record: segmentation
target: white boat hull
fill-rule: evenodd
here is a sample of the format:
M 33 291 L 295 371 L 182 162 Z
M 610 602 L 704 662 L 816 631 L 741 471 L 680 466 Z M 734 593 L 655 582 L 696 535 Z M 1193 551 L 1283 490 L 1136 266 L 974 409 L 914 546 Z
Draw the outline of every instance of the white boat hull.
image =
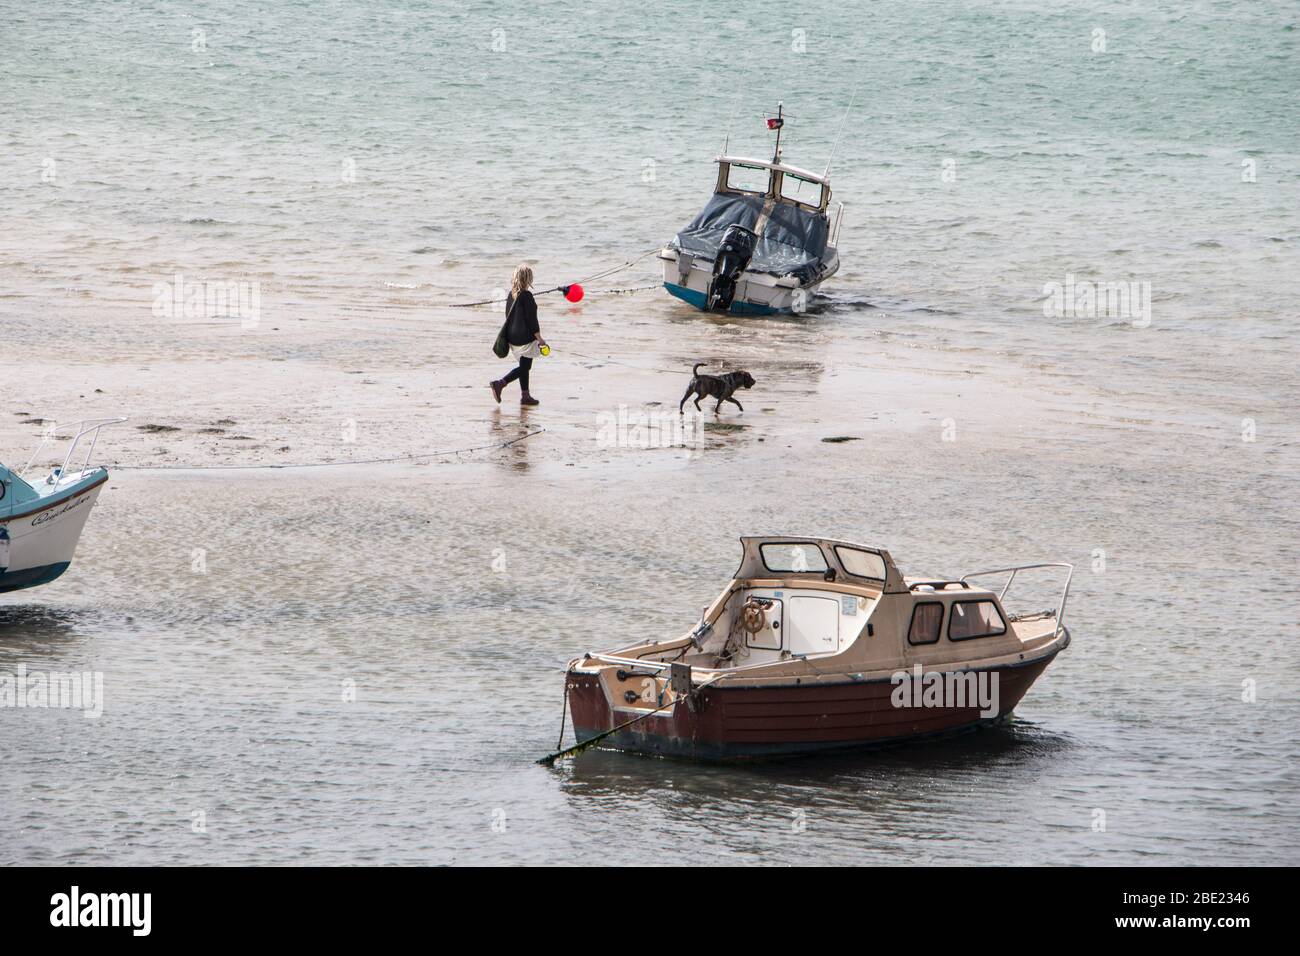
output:
M 7 546 L 0 542 L 0 593 L 45 584 L 61 575 L 71 563 L 84 526 L 108 476 L 106 472 L 101 472 L 99 477 L 68 495 L 60 495 L 54 502 L 38 500 L 16 506 L 12 515 L 0 514 L 0 526 L 8 532 Z
M 792 276 L 777 277 L 769 274 L 744 271 L 737 283 L 736 293 L 730 311 L 740 314 L 802 313 L 809 308 L 814 290 L 838 271 L 839 260 L 835 248 L 826 249 L 826 270 L 812 282 L 804 283 Z M 706 305 L 709 285 L 713 278 L 713 262 L 702 257 L 681 256 L 678 249 L 666 247 L 658 254 L 664 265 L 664 286 L 669 293 L 703 310 Z

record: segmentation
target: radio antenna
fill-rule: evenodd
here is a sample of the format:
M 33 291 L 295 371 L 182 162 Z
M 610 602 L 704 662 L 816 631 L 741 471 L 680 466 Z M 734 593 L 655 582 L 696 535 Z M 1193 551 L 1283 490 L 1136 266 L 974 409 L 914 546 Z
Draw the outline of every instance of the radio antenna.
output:
M 738 108 L 741 94 L 738 91 L 733 101 L 733 106 L 729 120 L 727 131 L 724 141 L 724 146 L 722 151 L 722 155 L 726 155 L 729 147 L 730 134 L 733 127 L 735 118 Z
M 852 95 L 848 106 L 842 119 L 840 129 L 824 171 L 823 179 L 828 177 L 831 166 L 840 144 L 848 118 L 856 97 L 856 90 Z

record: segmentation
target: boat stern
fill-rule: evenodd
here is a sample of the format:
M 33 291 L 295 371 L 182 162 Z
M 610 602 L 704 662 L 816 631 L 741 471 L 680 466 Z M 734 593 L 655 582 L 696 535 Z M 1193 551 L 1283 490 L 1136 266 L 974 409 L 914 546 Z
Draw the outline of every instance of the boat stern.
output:
M 603 734 L 609 748 L 642 753 L 691 757 L 708 756 L 703 747 L 712 736 L 707 726 L 707 680 L 692 678 L 689 668 L 682 668 L 675 681 L 672 669 L 647 668 L 630 662 L 611 662 L 587 658 L 573 663 L 567 675 L 567 695 L 576 741 L 583 743 Z
M 757 272 L 743 271 L 736 284 L 735 294 L 726 312 L 740 315 L 765 315 L 799 313 L 806 311 L 813 289 L 830 274 L 822 276 L 816 282 L 805 284 L 793 276 L 780 277 Z M 668 246 L 658 255 L 664 265 L 664 288 L 670 294 L 702 311 L 708 311 L 708 295 L 713 276 L 713 262 Z

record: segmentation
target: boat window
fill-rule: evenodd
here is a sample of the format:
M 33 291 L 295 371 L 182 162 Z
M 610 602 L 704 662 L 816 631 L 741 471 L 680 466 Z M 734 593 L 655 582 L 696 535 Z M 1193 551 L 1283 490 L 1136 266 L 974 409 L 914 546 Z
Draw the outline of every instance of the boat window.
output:
M 822 199 L 822 184 L 785 172 L 782 178 L 781 192 L 782 198 L 798 202 L 815 207 L 820 208 Z
M 727 184 L 729 189 L 763 194 L 767 192 L 769 187 L 769 170 L 765 168 L 733 163 L 729 165 Z
M 962 601 L 953 603 L 948 632 L 950 640 L 962 640 L 1003 634 L 1007 629 L 994 601 Z
M 835 546 L 835 554 L 846 572 L 855 576 L 884 581 L 886 577 L 886 570 L 883 558 L 878 554 L 844 546 Z
M 812 543 L 771 543 L 761 545 L 760 550 L 764 565 L 769 571 L 782 572 L 807 572 L 820 573 L 828 570 L 828 565 L 819 546 Z
M 908 637 L 909 643 L 914 645 L 931 644 L 936 643 L 939 639 L 943 616 L 943 604 L 939 602 L 919 602 L 914 607 Z

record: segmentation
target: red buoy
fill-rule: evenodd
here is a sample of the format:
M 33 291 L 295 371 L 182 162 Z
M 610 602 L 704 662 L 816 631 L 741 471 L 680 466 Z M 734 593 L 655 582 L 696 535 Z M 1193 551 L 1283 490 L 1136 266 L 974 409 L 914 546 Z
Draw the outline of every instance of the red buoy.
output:
M 581 285 L 575 283 L 562 288 L 562 292 L 568 301 L 574 303 L 581 301 L 584 295 L 584 291 Z

